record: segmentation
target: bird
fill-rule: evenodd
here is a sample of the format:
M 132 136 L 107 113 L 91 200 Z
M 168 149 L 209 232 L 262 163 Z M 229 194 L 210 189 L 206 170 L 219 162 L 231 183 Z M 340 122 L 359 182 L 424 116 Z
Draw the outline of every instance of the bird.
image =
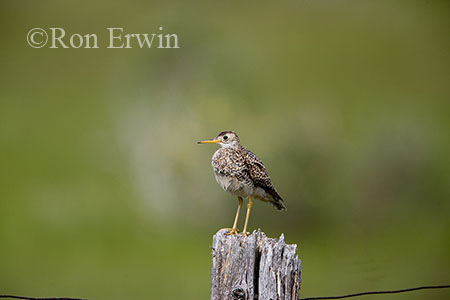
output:
M 212 143 L 220 145 L 220 148 L 213 154 L 211 163 L 213 168 L 216 181 L 224 190 L 236 196 L 239 202 L 236 214 L 232 228 L 225 228 L 228 230 L 227 235 L 233 235 L 239 232 L 237 225 L 241 208 L 243 204 L 243 199 L 248 197 L 247 211 L 242 235 L 247 236 L 247 229 L 250 213 L 253 203 L 252 198 L 271 203 L 277 210 L 287 210 L 282 198 L 274 187 L 263 163 L 255 154 L 241 145 L 240 140 L 236 132 L 232 131 L 221 131 L 215 138 L 199 141 L 198 144 L 205 144 Z

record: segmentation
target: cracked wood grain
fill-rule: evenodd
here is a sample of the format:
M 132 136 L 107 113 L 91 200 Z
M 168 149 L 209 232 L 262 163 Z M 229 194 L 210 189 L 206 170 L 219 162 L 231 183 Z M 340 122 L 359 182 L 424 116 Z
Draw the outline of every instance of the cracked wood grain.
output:
M 301 262 L 296 254 L 297 246 L 286 244 L 283 235 L 278 239 L 269 238 L 259 230 L 254 232 L 248 236 L 238 235 L 225 236 L 226 230 L 220 230 L 213 236 L 211 276 L 211 300 L 295 300 L 299 298 L 299 294 L 301 279 Z

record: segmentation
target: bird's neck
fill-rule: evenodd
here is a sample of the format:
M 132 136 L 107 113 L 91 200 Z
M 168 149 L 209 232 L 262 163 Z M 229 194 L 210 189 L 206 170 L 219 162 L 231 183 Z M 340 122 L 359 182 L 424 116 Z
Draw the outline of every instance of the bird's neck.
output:
M 221 148 L 232 149 L 240 149 L 238 148 L 243 147 L 238 143 L 233 143 L 229 144 L 221 144 Z

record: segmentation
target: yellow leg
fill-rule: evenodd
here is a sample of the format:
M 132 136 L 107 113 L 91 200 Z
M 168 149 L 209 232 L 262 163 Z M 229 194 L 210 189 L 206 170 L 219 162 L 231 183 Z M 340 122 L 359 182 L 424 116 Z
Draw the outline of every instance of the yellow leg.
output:
M 241 208 L 243 203 L 243 199 L 240 197 L 238 197 L 239 203 L 235 218 L 233 226 L 229 232 L 228 231 L 227 235 L 231 235 L 236 234 L 238 233 L 237 224 Z
M 243 231 L 243 235 L 247 235 L 247 227 L 249 218 L 252 205 L 252 199 L 250 195 L 248 198 L 247 212 Z

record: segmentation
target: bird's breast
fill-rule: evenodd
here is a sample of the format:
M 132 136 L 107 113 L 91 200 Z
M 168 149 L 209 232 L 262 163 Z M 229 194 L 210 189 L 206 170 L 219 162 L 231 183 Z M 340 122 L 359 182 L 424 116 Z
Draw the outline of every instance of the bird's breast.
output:
M 217 182 L 224 190 L 233 194 L 243 197 L 254 194 L 254 185 L 248 174 L 248 172 L 242 153 L 235 149 L 229 148 L 221 148 L 215 152 L 212 158 L 212 164 Z
M 242 197 L 246 197 L 254 193 L 254 187 L 253 182 L 236 177 L 238 176 L 229 175 L 225 175 L 215 172 L 215 177 L 218 184 L 226 191 L 238 196 Z

